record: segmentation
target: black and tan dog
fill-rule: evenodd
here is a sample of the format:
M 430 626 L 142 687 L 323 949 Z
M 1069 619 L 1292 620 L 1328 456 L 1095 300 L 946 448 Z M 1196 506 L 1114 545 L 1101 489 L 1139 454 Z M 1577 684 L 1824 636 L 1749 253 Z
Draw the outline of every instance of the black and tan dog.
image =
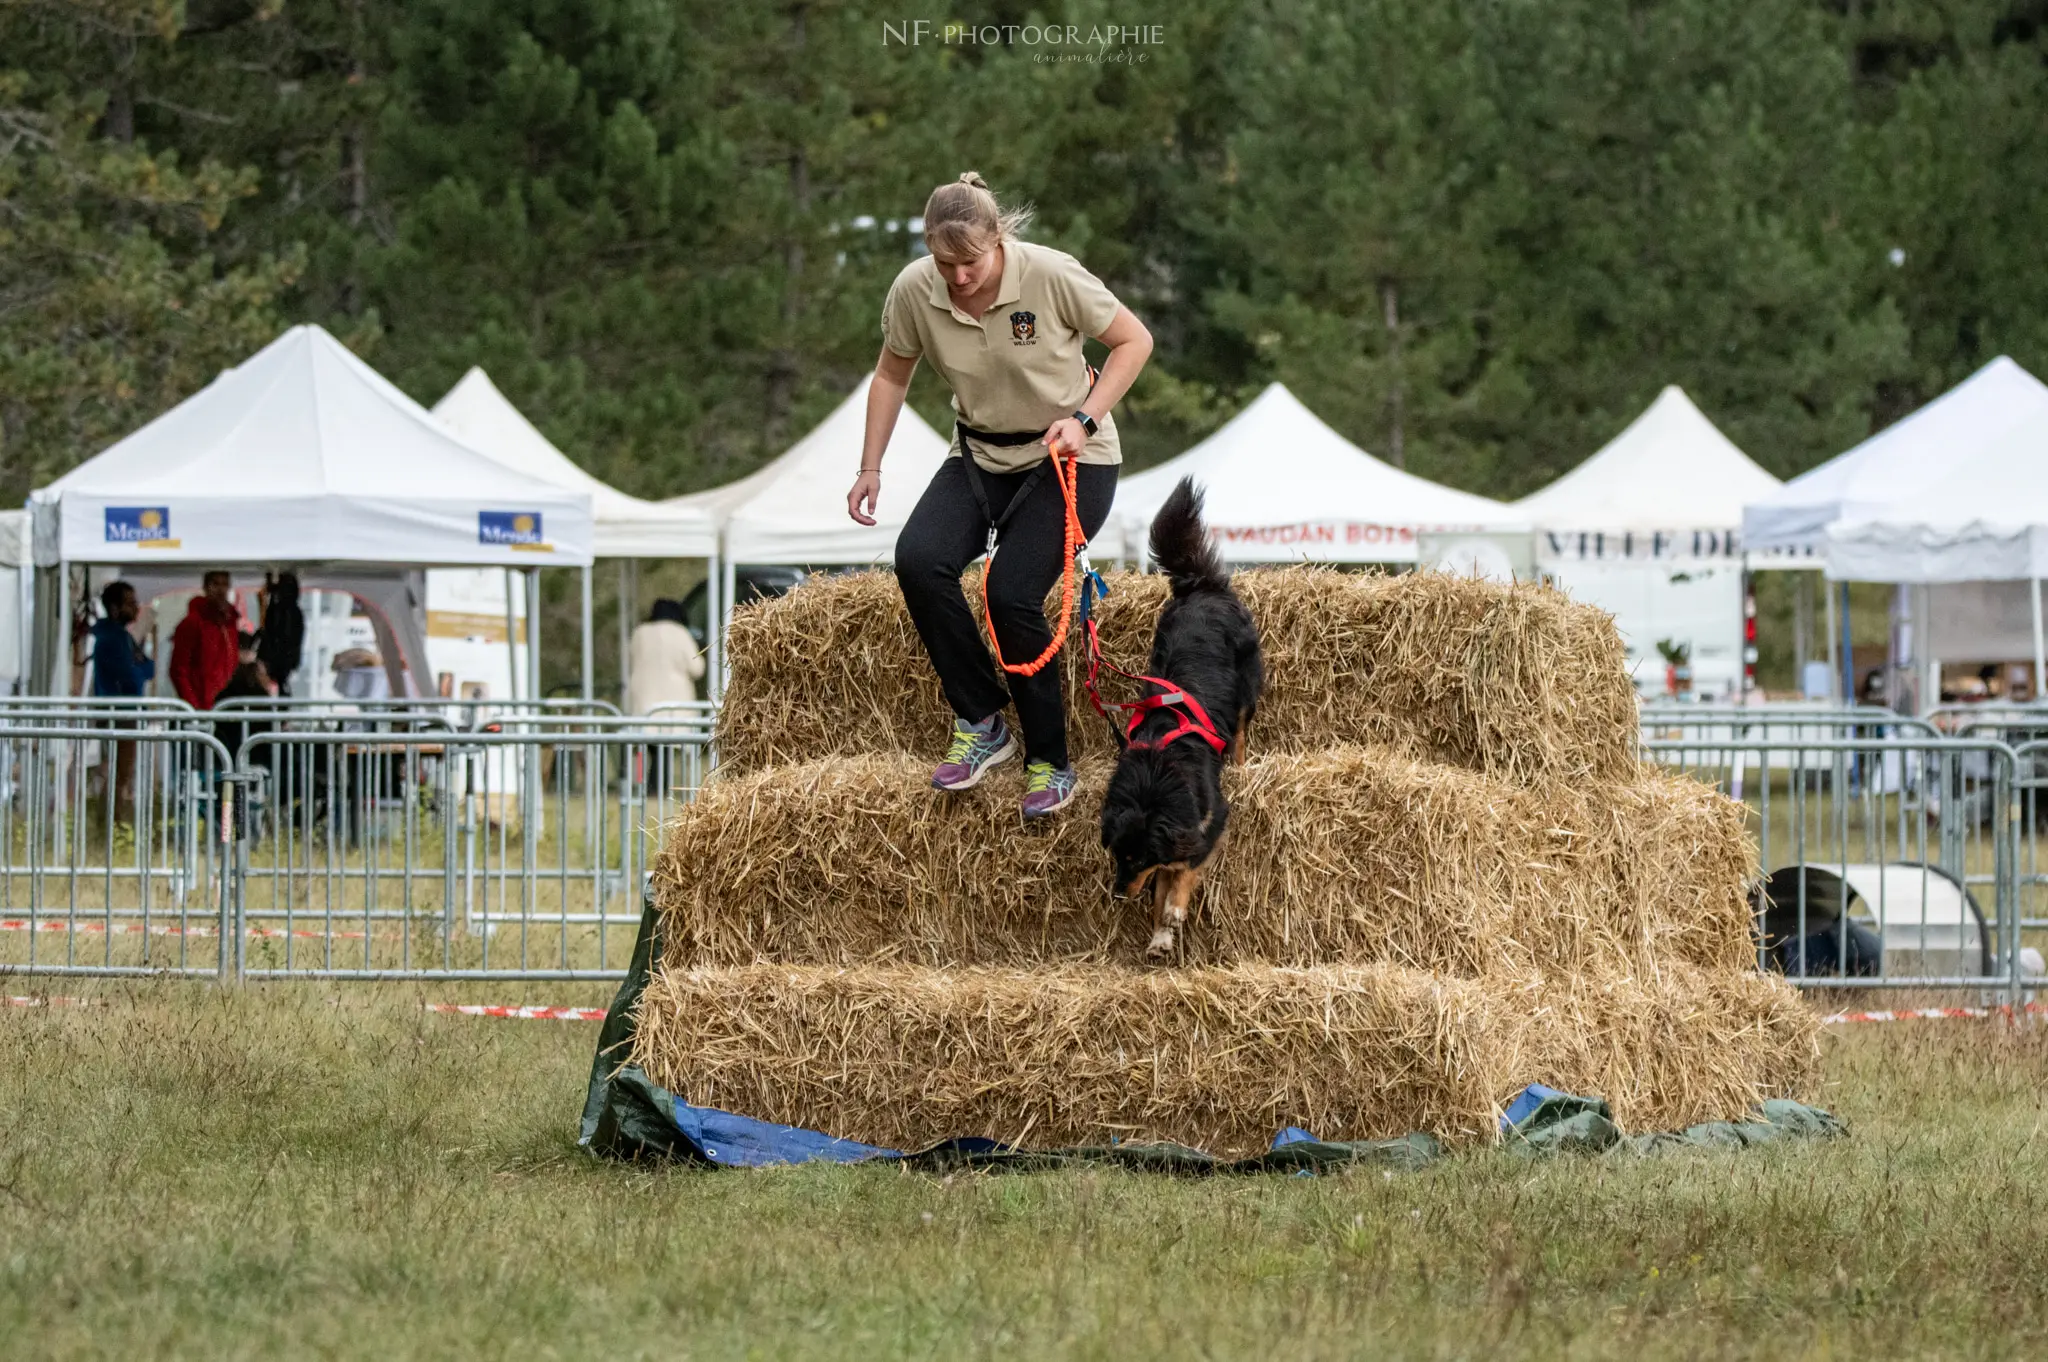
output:
M 1156 515 L 1150 530 L 1150 557 L 1170 578 L 1172 595 L 1156 625 L 1149 666 L 1148 696 L 1185 694 L 1196 704 L 1168 703 L 1141 710 L 1106 791 L 1102 815 L 1102 841 L 1114 857 L 1116 894 L 1136 897 L 1149 889 L 1154 901 L 1154 930 L 1146 953 L 1156 959 L 1171 954 L 1203 873 L 1222 845 L 1229 811 L 1219 782 L 1226 755 L 1242 761 L 1245 737 L 1263 686 L 1264 675 L 1256 624 L 1230 586 L 1230 577 L 1201 523 L 1202 496 L 1183 478 Z

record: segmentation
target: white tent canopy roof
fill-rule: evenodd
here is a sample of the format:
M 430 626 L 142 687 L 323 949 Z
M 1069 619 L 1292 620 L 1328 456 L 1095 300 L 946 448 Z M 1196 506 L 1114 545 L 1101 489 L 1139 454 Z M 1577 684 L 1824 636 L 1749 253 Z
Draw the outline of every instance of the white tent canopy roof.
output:
M 1844 453 L 1793 480 L 1744 509 L 1744 541 L 1752 549 L 1795 548 L 1813 552 L 1830 547 L 1829 526 L 1838 520 L 1856 522 L 1947 488 L 1961 464 L 2020 429 L 2048 423 L 2048 387 L 2008 357 L 2000 356 L 1945 394 Z
M 594 554 L 601 558 L 708 557 L 716 551 L 716 527 L 710 514 L 700 508 L 640 499 L 622 492 L 599 480 L 562 453 L 507 399 L 480 367 L 474 367 L 432 408 L 433 415 L 469 445 L 514 470 L 556 486 L 589 493 L 594 516 Z
M 318 326 L 298 326 L 179 405 L 34 495 L 33 502 L 54 521 L 49 556 L 76 562 L 202 564 L 312 562 L 528 567 L 587 564 L 591 559 L 591 497 L 512 470 L 462 443 L 427 412 Z
M 1205 518 L 1226 559 L 1242 562 L 1417 562 L 1417 531 L 1527 529 L 1527 519 L 1502 503 L 1440 485 L 1393 468 L 1341 437 L 1277 381 L 1211 435 L 1173 460 L 1120 482 L 1110 522 L 1097 542 L 1105 553 L 1116 547 L 1115 530 L 1120 527 L 1133 554 L 1141 544 L 1151 519 L 1179 479 L 1190 475 L 1206 493 Z
M 1908 583 L 1955 583 L 2048 577 L 2048 410 L 2034 421 L 2011 427 L 1947 464 L 1937 485 L 1886 506 L 1857 508 L 1830 525 L 1827 538 L 1828 574 L 1836 579 Z
M 665 502 L 709 513 L 723 525 L 724 556 L 732 563 L 833 565 L 891 562 L 897 535 L 931 479 L 949 453 L 948 443 L 907 405 L 902 409 L 885 453 L 877 525 L 864 528 L 847 514 L 846 497 L 860 466 L 870 374 L 820 424 L 774 461 L 735 483 Z
M 1601 449 L 1555 482 L 1513 505 L 1540 532 L 1648 532 L 1731 531 L 1742 524 L 1744 505 L 1770 495 L 1782 483 L 1755 463 L 1716 428 L 1678 386 L 1667 386 L 1648 408 Z

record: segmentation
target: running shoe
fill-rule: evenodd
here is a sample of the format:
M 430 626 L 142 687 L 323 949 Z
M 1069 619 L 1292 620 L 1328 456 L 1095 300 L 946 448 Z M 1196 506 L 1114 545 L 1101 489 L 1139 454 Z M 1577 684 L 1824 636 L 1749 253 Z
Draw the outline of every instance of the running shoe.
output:
M 978 726 L 957 719 L 949 748 L 944 760 L 933 773 L 931 783 L 934 788 L 947 791 L 967 790 L 977 784 L 988 769 L 1016 755 L 1017 745 L 1001 714 L 996 714 Z
M 1026 792 L 1022 804 L 1022 813 L 1027 820 L 1049 816 L 1057 812 L 1073 800 L 1078 789 L 1077 775 L 1072 767 L 1055 768 L 1047 761 L 1032 761 L 1027 764 Z

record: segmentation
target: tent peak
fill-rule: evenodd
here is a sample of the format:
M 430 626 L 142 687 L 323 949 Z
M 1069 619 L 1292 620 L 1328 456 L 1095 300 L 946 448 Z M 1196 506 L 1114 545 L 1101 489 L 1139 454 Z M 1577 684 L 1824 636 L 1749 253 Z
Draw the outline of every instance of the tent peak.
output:
M 1668 385 L 1612 439 L 1553 482 L 1514 504 L 1547 530 L 1665 530 L 1733 527 L 1740 524 L 1745 503 L 1774 491 L 1780 483 L 1726 437 L 1678 385 Z

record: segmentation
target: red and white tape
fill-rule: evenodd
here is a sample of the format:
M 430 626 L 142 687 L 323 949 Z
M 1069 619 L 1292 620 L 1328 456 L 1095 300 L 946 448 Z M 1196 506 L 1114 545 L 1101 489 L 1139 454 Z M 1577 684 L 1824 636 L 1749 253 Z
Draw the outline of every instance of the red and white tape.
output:
M 591 1008 L 428 1003 L 423 1005 L 426 1011 L 440 1013 L 509 1019 L 525 1019 L 583 1021 L 602 1021 L 608 1013 L 606 1008 Z
M 0 919 L 0 931 L 105 934 L 110 930 L 116 935 L 143 934 L 162 936 L 217 936 L 218 928 L 212 925 L 145 924 L 132 922 L 119 922 L 110 926 L 104 922 L 73 922 L 67 919 L 49 919 L 32 922 L 25 919 Z M 245 934 L 260 939 L 286 938 L 307 939 L 362 940 L 366 934 L 358 931 L 323 932 L 300 929 L 248 927 Z
M 593 1008 L 426 1003 L 423 1008 L 429 1012 L 498 1018 L 576 1021 L 603 1021 L 608 1009 Z M 0 996 L 6 1006 L 27 1008 L 93 1005 L 95 1000 L 62 996 Z
M 1877 1023 L 1913 1020 L 1960 1019 L 1984 1019 L 1998 1017 L 2011 1017 L 2016 1012 L 2029 1015 L 2048 1014 L 2048 1005 L 2030 1002 L 2016 1009 L 2010 1006 L 1983 1008 L 1957 1007 L 1889 1011 L 1843 1012 L 1830 1015 L 1822 1019 L 1822 1025 Z

